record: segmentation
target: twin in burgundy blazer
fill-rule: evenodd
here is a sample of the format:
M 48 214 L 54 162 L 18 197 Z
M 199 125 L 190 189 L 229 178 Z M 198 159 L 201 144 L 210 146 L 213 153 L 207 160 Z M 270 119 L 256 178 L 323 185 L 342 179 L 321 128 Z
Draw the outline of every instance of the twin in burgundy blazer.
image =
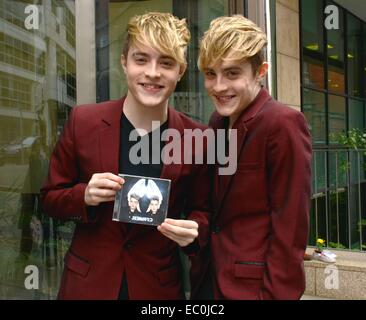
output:
M 214 276 L 215 298 L 234 299 L 299 299 L 305 288 L 305 280 L 303 262 L 304 253 L 307 244 L 311 190 L 311 160 L 312 152 L 310 135 L 306 121 L 302 113 L 281 104 L 271 98 L 266 90 L 262 89 L 253 102 L 248 106 L 232 127 L 237 130 L 237 143 L 238 159 L 237 170 L 235 175 L 218 177 L 216 168 L 214 190 L 212 200 L 214 211 L 212 219 L 211 246 L 212 272 Z M 214 129 L 225 128 L 225 119 L 214 112 L 210 124 Z
M 48 179 L 41 191 L 41 199 L 45 212 L 52 217 L 62 219 L 74 219 L 78 220 L 70 249 L 65 258 L 65 264 L 59 294 L 60 299 L 116 299 L 119 293 L 122 277 L 125 272 L 127 279 L 130 299 L 184 299 L 182 288 L 181 273 L 178 245 L 158 232 L 155 226 L 134 225 L 129 232 L 124 223 L 112 221 L 113 202 L 103 203 L 96 207 L 87 208 L 84 202 L 84 194 L 87 184 L 94 173 L 110 172 L 118 175 L 118 169 L 120 146 L 120 122 L 124 99 L 82 106 L 73 109 L 51 157 Z M 186 164 L 163 165 L 161 178 L 172 179 L 168 215 L 168 217 L 179 219 L 184 211 L 189 213 L 187 218 L 197 221 L 199 226 L 198 246 L 204 247 L 208 238 L 208 220 L 209 202 L 208 167 L 204 165 Z M 168 116 L 168 127 L 177 129 L 180 134 L 180 139 L 185 140 L 183 129 L 206 128 L 169 107 Z M 191 249 L 187 246 L 186 252 L 192 254 Z M 199 280 L 195 279 L 192 283 L 198 285 Z

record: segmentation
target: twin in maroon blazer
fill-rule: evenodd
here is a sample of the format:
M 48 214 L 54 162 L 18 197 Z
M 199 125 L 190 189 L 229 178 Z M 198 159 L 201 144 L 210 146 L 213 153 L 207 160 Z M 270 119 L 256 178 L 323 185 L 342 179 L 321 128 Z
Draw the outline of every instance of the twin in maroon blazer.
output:
M 78 220 L 71 246 L 65 258 L 65 265 L 59 295 L 60 299 L 117 299 L 123 274 L 126 273 L 130 299 L 179 299 L 184 298 L 182 287 L 180 262 L 177 244 L 163 235 L 154 226 L 134 225 L 129 231 L 124 223 L 112 221 L 113 202 L 103 203 L 96 207 L 88 209 L 84 202 L 84 194 L 87 184 L 94 173 L 110 172 L 118 175 L 118 169 L 120 146 L 120 123 L 123 104 L 121 100 L 77 107 L 73 109 L 59 141 L 56 146 L 50 161 L 50 169 L 47 181 L 41 192 L 43 207 L 46 213 L 55 218 L 66 219 L 72 218 Z M 203 248 L 208 240 L 208 206 L 209 200 L 208 169 L 206 165 L 182 164 L 163 165 L 161 178 L 172 179 L 169 204 L 168 217 L 179 219 L 184 211 L 188 212 L 188 218 L 199 223 L 199 233 L 198 244 Z M 185 140 L 183 129 L 206 128 L 170 108 L 168 114 L 168 127 L 179 131 L 181 140 Z M 199 280 L 195 279 L 194 284 L 198 285 Z M 188 253 L 192 249 L 184 248 Z
M 214 292 L 216 298 L 235 299 L 299 299 L 304 291 L 305 285 L 303 258 L 307 243 L 311 190 L 311 140 L 306 121 L 302 113 L 281 104 L 271 98 L 265 89 L 261 89 L 257 97 L 244 111 L 234 124 L 233 129 L 237 129 L 237 146 L 238 158 L 237 171 L 234 175 L 217 177 L 217 167 L 212 200 L 214 211 L 211 221 L 211 246 L 212 274 L 214 274 Z M 211 118 L 210 124 L 214 129 L 225 128 L 225 120 L 216 113 Z

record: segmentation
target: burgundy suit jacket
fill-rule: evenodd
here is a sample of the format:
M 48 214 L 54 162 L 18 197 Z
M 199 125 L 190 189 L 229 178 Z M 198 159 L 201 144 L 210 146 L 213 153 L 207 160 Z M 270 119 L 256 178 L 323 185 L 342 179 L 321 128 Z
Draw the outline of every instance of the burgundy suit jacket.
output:
M 58 298 L 63 299 L 117 299 L 123 274 L 126 274 L 130 299 L 184 299 L 182 292 L 181 271 L 178 247 L 176 243 L 164 236 L 153 226 L 135 225 L 128 231 L 125 223 L 112 221 L 113 202 L 103 203 L 96 207 L 87 207 L 84 202 L 85 188 L 94 173 L 110 172 L 118 175 L 120 144 L 120 122 L 124 99 L 82 106 L 73 108 L 67 123 L 51 157 L 48 178 L 40 193 L 44 211 L 53 218 L 78 220 L 70 249 L 65 258 L 65 264 Z M 178 219 L 183 212 L 188 212 L 188 218 L 199 223 L 199 237 L 195 244 L 203 248 L 207 242 L 209 190 L 207 182 L 209 169 L 205 165 L 183 164 L 163 165 L 161 178 L 172 179 L 168 213 L 168 217 Z M 168 114 L 168 127 L 177 129 L 180 134 L 180 139 L 185 140 L 184 129 L 206 128 L 169 107 Z M 185 247 L 186 252 L 192 254 L 190 247 Z
M 311 140 L 306 121 L 302 113 L 281 104 L 271 98 L 266 90 L 262 89 L 256 98 L 244 111 L 232 127 L 237 130 L 237 144 L 238 160 L 236 173 L 230 176 L 218 176 L 216 169 L 213 197 L 213 209 L 211 241 L 211 249 L 215 294 L 216 298 L 231 299 L 299 299 L 305 288 L 305 281 L 303 259 L 307 243 L 311 190 Z M 209 124 L 216 129 L 225 127 L 224 118 L 214 113 Z

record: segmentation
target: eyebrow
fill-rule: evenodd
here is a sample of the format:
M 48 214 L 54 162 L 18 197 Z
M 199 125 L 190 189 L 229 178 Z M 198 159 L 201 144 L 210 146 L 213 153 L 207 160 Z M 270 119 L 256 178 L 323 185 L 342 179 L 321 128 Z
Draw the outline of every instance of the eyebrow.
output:
M 148 57 L 148 53 L 147 55 L 146 53 L 137 51 L 137 52 L 132 53 L 132 57 L 133 55 L 134 57 L 137 56 L 141 56 Z
M 241 68 L 236 66 L 231 66 L 227 67 L 222 70 L 223 72 L 232 71 L 241 71 Z M 209 71 L 213 71 L 215 72 L 213 68 L 204 68 L 203 71 L 205 72 Z
M 241 71 L 241 68 L 236 66 L 233 66 L 229 67 L 223 69 L 224 72 L 231 71 Z
M 133 57 L 137 56 L 141 56 L 148 57 L 150 56 L 146 53 L 138 51 L 137 51 L 133 53 L 132 54 Z M 169 59 L 173 61 L 177 61 L 172 57 L 167 55 L 163 55 L 158 58 L 160 59 Z

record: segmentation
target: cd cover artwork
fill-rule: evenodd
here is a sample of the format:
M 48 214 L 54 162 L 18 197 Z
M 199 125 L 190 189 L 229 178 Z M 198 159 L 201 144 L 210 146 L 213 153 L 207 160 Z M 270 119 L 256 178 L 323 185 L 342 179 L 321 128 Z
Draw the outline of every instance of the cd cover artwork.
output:
M 121 190 L 117 192 L 114 205 L 113 216 L 113 221 L 118 221 L 138 224 L 153 225 L 157 226 L 161 224 L 167 215 L 171 180 L 139 176 L 129 175 L 123 174 L 119 174 L 125 181 Z

